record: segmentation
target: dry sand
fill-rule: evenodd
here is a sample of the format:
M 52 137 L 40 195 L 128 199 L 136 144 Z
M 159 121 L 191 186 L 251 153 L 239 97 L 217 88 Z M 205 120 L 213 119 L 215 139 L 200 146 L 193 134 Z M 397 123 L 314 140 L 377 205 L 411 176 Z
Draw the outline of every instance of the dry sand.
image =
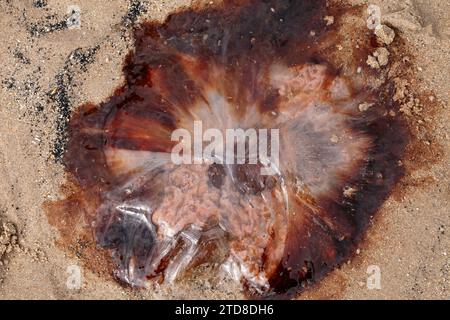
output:
M 162 19 L 175 8 L 191 4 L 189 0 L 134 1 L 116 0 L 106 2 L 97 0 L 1 0 L 0 5 L 0 59 L 2 63 L 0 76 L 0 299 L 77 299 L 190 298 L 242 298 L 239 289 L 229 283 L 216 283 L 194 278 L 157 291 L 133 291 L 83 269 L 77 257 L 69 256 L 56 245 L 58 234 L 49 224 L 41 206 L 43 201 L 61 197 L 59 188 L 65 178 L 63 168 L 53 159 L 60 151 L 55 145 L 72 108 L 88 101 L 99 104 L 122 82 L 121 65 L 124 57 L 132 47 L 129 30 L 131 24 L 142 19 Z M 450 2 L 439 0 L 373 0 L 369 3 L 381 6 L 383 20 L 395 28 L 415 57 L 414 70 L 421 92 L 420 99 L 427 99 L 434 111 L 423 110 L 417 119 L 418 139 L 437 152 L 435 161 L 421 167 L 402 181 L 403 192 L 386 202 L 354 258 L 304 294 L 300 298 L 348 299 L 450 299 L 450 110 L 448 106 L 450 89 Z M 66 19 L 67 7 L 74 4 L 81 8 L 82 29 L 67 29 L 60 22 Z M 78 289 L 68 289 L 68 266 L 81 266 L 83 285 Z M 368 266 L 379 266 L 381 273 L 381 289 L 371 289 L 366 286 Z M 350 1 L 354 4 L 367 4 L 367 1 Z

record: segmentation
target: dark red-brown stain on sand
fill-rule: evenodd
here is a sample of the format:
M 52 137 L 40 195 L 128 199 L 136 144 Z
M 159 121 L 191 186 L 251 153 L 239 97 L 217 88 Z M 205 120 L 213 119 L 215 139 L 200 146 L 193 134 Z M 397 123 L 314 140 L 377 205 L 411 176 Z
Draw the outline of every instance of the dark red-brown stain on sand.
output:
M 61 230 L 64 245 L 71 251 L 80 237 L 98 245 L 97 253 L 84 251 L 79 254 L 91 265 L 106 264 L 107 258 L 90 264 L 89 260 L 109 251 L 112 255 L 116 278 L 136 286 L 143 286 L 149 279 L 166 280 L 199 263 L 218 262 L 244 284 L 249 295 L 268 297 L 287 297 L 300 291 L 309 283 L 318 280 L 349 257 L 361 239 L 371 217 L 386 198 L 402 173 L 397 164 L 403 153 L 407 133 L 400 121 L 385 114 L 394 107 L 387 86 L 375 89 L 356 70 L 357 65 L 347 67 L 345 75 L 336 56 L 340 10 L 327 7 L 325 0 L 226 1 L 222 4 L 185 9 L 170 15 L 164 23 L 141 23 L 134 32 L 135 50 L 128 55 L 124 65 L 125 83 L 106 101 L 98 105 L 83 105 L 72 115 L 64 163 L 73 185 L 71 194 L 67 199 L 50 206 L 51 222 Z M 201 120 L 206 128 L 275 128 L 280 130 L 280 174 L 273 177 L 260 176 L 259 166 L 216 164 L 178 167 L 163 161 L 175 145 L 170 134 L 177 128 L 191 129 L 195 120 Z M 361 56 L 372 47 L 368 36 L 361 45 Z M 335 25 L 327 26 L 324 16 L 335 15 Z M 357 107 L 364 102 L 374 105 L 363 113 Z M 196 245 L 190 241 L 196 235 Z

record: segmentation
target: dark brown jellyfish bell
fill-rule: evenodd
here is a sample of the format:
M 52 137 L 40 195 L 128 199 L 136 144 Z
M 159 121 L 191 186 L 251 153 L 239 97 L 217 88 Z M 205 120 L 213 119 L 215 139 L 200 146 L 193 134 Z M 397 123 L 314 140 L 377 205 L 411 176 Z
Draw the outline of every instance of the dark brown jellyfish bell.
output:
M 208 262 L 220 265 L 219 269 L 244 284 L 249 294 L 260 294 L 267 297 L 296 293 L 308 283 L 319 279 L 343 261 L 354 251 L 370 219 L 390 192 L 401 173 L 396 163 L 402 156 L 407 134 L 400 120 L 385 115 L 394 106 L 386 86 L 374 86 L 369 80 L 370 69 L 358 74 L 362 56 L 372 49 L 371 31 L 363 25 L 348 37 L 358 40 L 359 52 L 340 53 L 335 44 L 340 40 L 340 19 L 346 11 L 320 0 L 226 1 L 219 5 L 184 9 L 169 16 L 164 23 L 146 22 L 135 29 L 135 50 L 128 55 L 124 65 L 125 83 L 106 101 L 97 106 L 85 105 L 77 109 L 70 122 L 64 164 L 75 185 L 75 191 L 64 203 L 71 216 L 63 225 L 53 220 L 66 238 L 92 233 L 99 250 L 112 253 L 116 278 L 135 286 L 144 286 L 151 281 L 170 282 L 195 266 Z M 278 150 L 279 158 L 275 162 L 270 156 L 250 164 L 250 153 L 241 161 L 227 162 L 219 157 L 208 161 L 191 157 L 192 163 L 174 163 L 173 150 L 181 143 L 172 138 L 178 128 L 194 140 L 183 142 L 193 146 L 199 123 L 202 134 L 213 128 L 226 136 L 226 129 L 254 129 L 260 139 L 262 130 L 277 133 L 279 145 L 275 147 L 272 133 L 268 136 L 267 155 Z M 199 144 L 203 151 L 213 141 L 208 137 Z M 331 15 L 335 18 L 333 26 L 323 18 Z M 262 169 L 270 166 L 272 174 L 263 174 Z M 373 106 L 367 110 L 361 110 L 361 104 Z M 253 139 L 243 144 L 250 150 Z

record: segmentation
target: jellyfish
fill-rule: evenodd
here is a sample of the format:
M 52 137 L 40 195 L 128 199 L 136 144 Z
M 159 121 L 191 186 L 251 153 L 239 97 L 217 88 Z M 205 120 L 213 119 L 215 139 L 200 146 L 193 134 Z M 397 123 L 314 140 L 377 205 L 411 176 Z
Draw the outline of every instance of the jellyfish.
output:
M 212 261 L 228 276 L 244 285 L 249 295 L 269 297 L 295 294 L 348 259 L 363 237 L 370 220 L 389 194 L 402 173 L 396 164 L 402 156 L 407 139 L 406 130 L 401 121 L 385 115 L 393 105 L 383 88 L 372 85 L 350 62 L 344 71 L 336 48 L 340 11 L 334 11 L 334 26 L 326 19 L 333 7 L 322 0 L 226 1 L 219 4 L 184 8 L 172 14 L 163 22 L 143 22 L 134 29 L 134 50 L 128 54 L 123 66 L 124 84 L 100 105 L 86 104 L 76 109 L 68 125 L 68 140 L 63 162 L 75 192 L 63 203 L 72 207 L 64 228 L 89 230 L 99 251 L 109 253 L 115 278 L 134 287 L 145 287 L 148 282 L 170 283 L 198 265 Z M 239 130 L 245 138 L 228 141 L 228 130 Z M 245 151 L 237 158 L 225 145 Z M 185 149 L 179 155 L 180 145 L 201 149 L 200 153 Z M 190 161 L 174 162 L 174 154 Z M 212 148 L 211 157 L 200 157 Z M 368 51 L 371 47 L 369 38 L 365 45 Z M 174 132 L 183 133 L 174 140 Z M 361 110 L 361 104 L 372 107 Z

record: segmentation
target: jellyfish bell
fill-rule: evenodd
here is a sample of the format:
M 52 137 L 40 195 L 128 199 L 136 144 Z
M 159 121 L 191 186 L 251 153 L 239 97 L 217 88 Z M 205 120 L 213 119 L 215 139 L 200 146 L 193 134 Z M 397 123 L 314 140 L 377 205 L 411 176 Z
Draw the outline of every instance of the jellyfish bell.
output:
M 269 296 L 292 294 L 302 289 L 306 283 L 319 279 L 347 258 L 360 240 L 371 216 L 375 213 L 402 173 L 394 164 L 401 158 L 406 141 L 405 129 L 398 120 L 384 116 L 390 105 L 377 88 L 361 77 L 345 75 L 339 68 L 330 48 L 337 37 L 336 31 L 329 28 L 324 20 L 328 9 L 325 1 L 244 1 L 240 5 L 228 0 L 218 6 L 185 9 L 173 14 L 163 23 L 145 22 L 135 30 L 135 50 L 128 55 L 123 69 L 126 81 L 108 100 L 97 106 L 85 105 L 76 110 L 70 122 L 64 164 L 75 185 L 76 204 L 96 244 L 113 255 L 115 276 L 126 283 L 143 288 L 151 281 L 172 282 L 193 267 L 206 262 L 215 263 L 232 278 L 245 284 L 248 293 Z M 217 156 L 217 152 L 226 142 L 219 143 L 206 161 L 198 158 L 214 139 L 227 137 L 227 129 L 244 131 L 244 156 L 236 158 L 230 152 Z M 180 137 L 184 146 L 192 147 L 192 154 L 181 148 L 190 161 L 173 161 L 174 148 L 179 153 Z M 265 151 L 260 141 L 265 131 L 277 133 L 278 141 L 266 139 Z M 376 106 L 362 113 L 359 106 L 368 102 Z M 248 161 L 254 153 L 247 150 L 257 150 L 257 161 Z M 200 134 L 195 130 L 196 122 L 203 126 Z M 251 131 L 255 129 L 256 139 L 248 139 Z M 271 153 L 279 155 L 279 159 L 271 158 Z M 312 38 L 309 30 L 317 30 Z M 270 174 L 262 170 L 271 167 Z

